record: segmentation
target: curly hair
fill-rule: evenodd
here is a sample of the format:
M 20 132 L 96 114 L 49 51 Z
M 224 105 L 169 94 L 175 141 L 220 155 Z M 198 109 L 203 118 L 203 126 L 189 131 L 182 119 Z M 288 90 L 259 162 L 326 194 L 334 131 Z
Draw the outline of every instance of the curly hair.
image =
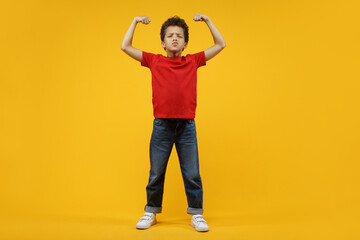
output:
M 184 32 L 184 39 L 186 43 L 188 42 L 189 38 L 189 33 L 188 26 L 185 21 L 185 20 L 178 17 L 179 16 L 175 16 L 170 18 L 164 22 L 161 28 L 160 37 L 161 37 L 161 41 L 164 41 L 166 29 L 170 26 L 178 26 L 182 28 L 183 28 Z

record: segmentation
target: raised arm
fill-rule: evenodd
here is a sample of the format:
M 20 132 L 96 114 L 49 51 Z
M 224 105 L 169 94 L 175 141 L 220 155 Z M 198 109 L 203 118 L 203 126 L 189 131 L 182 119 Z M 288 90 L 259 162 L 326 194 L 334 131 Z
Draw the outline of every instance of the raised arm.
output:
M 137 16 L 139 17 L 135 17 L 129 28 L 126 33 L 123 39 L 121 46 L 121 50 L 125 52 L 128 55 L 136 60 L 141 62 L 142 60 L 142 51 L 132 46 L 132 41 L 134 33 L 137 23 L 141 22 L 141 23 L 145 24 L 149 24 L 150 23 L 150 19 L 146 16 Z
M 226 45 L 225 41 L 220 33 L 210 19 L 210 18 L 205 15 L 196 13 L 198 14 L 195 14 L 194 19 L 196 21 L 204 21 L 208 26 L 210 30 L 213 37 L 214 43 L 214 45 L 204 51 L 205 53 L 205 57 L 206 61 L 210 60 L 212 58 L 218 54 L 218 53 L 224 49 Z

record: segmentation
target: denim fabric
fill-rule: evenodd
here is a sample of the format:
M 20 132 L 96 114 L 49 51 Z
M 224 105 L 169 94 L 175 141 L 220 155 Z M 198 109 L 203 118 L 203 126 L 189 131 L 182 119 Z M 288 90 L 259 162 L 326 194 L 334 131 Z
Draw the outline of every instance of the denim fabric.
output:
M 199 172 L 199 163 L 198 150 L 195 121 L 194 119 L 179 119 L 155 118 L 153 122 L 153 130 L 150 143 L 150 160 L 151 166 L 149 180 L 148 184 L 146 188 L 147 192 L 147 204 L 145 207 L 145 211 L 155 213 L 160 213 L 162 209 L 162 205 L 165 173 L 169 157 L 174 144 L 176 148 L 179 159 L 182 174 L 188 203 L 187 213 L 192 214 L 203 214 L 203 191 L 201 179 Z

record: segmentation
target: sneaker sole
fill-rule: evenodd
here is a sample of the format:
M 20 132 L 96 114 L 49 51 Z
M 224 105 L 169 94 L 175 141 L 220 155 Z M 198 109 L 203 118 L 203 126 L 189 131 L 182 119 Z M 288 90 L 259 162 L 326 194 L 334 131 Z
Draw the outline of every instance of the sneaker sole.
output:
M 191 220 L 191 226 L 195 228 L 196 231 L 201 232 L 208 232 L 209 230 L 210 229 L 204 230 L 200 230 L 196 229 L 195 225 Z
M 151 222 L 150 226 L 148 227 L 140 227 L 136 226 L 137 229 L 144 230 L 149 228 L 153 225 L 157 223 L 156 219 L 155 221 Z

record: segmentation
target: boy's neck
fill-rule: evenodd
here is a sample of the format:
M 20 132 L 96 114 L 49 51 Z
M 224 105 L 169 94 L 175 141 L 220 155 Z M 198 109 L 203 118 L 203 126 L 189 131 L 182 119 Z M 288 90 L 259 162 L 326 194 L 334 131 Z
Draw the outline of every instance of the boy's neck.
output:
M 176 52 L 172 52 L 166 51 L 167 53 L 167 57 L 181 57 L 182 51 Z

